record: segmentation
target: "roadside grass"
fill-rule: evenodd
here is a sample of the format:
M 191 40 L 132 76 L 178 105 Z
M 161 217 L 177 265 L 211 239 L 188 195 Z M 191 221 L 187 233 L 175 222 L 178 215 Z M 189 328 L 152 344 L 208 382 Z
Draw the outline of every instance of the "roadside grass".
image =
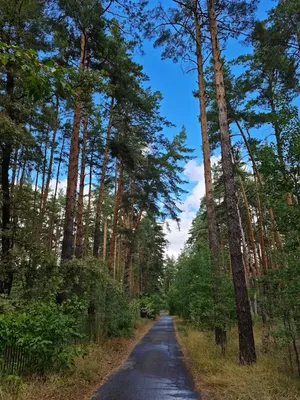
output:
M 257 353 L 257 363 L 250 366 L 241 366 L 238 362 L 238 335 L 236 327 L 228 333 L 228 343 L 225 357 L 221 355 L 220 349 L 214 343 L 212 333 L 198 331 L 187 325 L 181 319 L 175 318 L 177 334 L 179 340 L 188 366 L 191 372 L 194 377 L 197 388 L 207 400 L 300 400 L 300 382 L 297 376 L 296 371 L 291 368 L 286 350 L 278 350 L 265 354 L 262 351 L 261 340 L 261 327 L 255 327 L 255 333 Z
M 0 400 L 87 400 L 91 399 L 96 390 L 105 380 L 108 374 L 119 367 L 122 363 L 126 359 L 133 348 L 152 326 L 155 322 L 147 320 L 142 320 L 137 323 L 135 332 L 132 337 L 108 339 L 97 345 L 95 344 L 88 346 L 88 355 L 83 358 L 77 358 L 74 367 L 69 371 L 62 374 L 48 374 L 43 377 L 33 377 L 23 378 L 16 376 L 9 376 L 0 380 Z

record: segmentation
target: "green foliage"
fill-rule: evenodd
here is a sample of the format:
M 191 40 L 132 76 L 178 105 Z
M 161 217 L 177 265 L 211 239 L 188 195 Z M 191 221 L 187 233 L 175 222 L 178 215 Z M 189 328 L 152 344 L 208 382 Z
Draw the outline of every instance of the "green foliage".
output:
M 0 331 L 1 343 L 0 352 L 2 352 L 7 345 L 12 345 L 19 346 L 25 354 L 36 360 L 32 368 L 38 371 L 57 370 L 66 368 L 72 365 L 75 356 L 83 354 L 83 350 L 77 346 L 73 346 L 72 342 L 83 337 L 80 333 L 80 319 L 79 317 L 86 308 L 86 304 L 74 300 L 60 305 L 55 302 L 31 302 L 25 305 L 21 311 L 17 311 L 0 315 Z
M 170 313 L 179 315 L 199 328 L 204 329 L 213 329 L 215 326 L 226 327 L 230 326 L 235 320 L 235 308 L 233 286 L 230 277 L 225 275 L 220 276 L 218 286 L 220 301 L 216 307 L 213 296 L 213 288 L 212 271 L 210 263 L 209 251 L 202 247 L 201 249 L 191 254 L 188 253 L 182 254 L 177 262 L 178 271 L 173 285 L 168 293 Z
M 13 299 L 9 299 L 2 296 L 0 304 L 1 309 L 0 320 L 0 359 L 6 346 L 10 345 L 19 347 L 26 356 L 32 360 L 31 365 L 26 368 L 29 372 L 40 372 L 57 370 L 69 368 L 73 365 L 75 357 L 86 354 L 84 348 L 73 343 L 86 343 L 91 340 L 98 340 L 106 335 L 110 337 L 131 335 L 139 316 L 139 303 L 127 297 L 119 284 L 110 277 L 105 266 L 97 260 L 91 258 L 84 260 L 76 260 L 63 264 L 59 270 L 51 262 L 40 265 L 37 276 L 31 281 L 30 290 L 22 290 L 23 296 Z M 68 299 L 59 304 L 56 300 L 57 292 Z M 49 281 L 47 285 L 42 284 L 47 281 L 45 274 L 49 274 Z M 77 296 L 70 295 L 77 292 Z M 28 266 L 23 267 L 28 271 Z
M 280 347 L 286 347 L 291 344 L 297 346 L 297 341 L 300 336 L 300 310 L 299 306 L 300 302 L 300 270 L 299 259 L 291 254 L 286 262 L 286 266 L 277 270 L 270 271 L 261 279 L 263 287 L 265 288 L 263 297 L 262 298 L 262 306 L 272 323 L 272 331 Z
M 149 314 L 147 315 L 152 316 L 156 317 L 159 314 L 161 310 L 165 309 L 166 303 L 162 293 L 157 292 L 150 295 L 146 295 L 142 297 L 140 301 L 140 306 L 142 310 L 142 308 Z
M 105 319 L 106 331 L 108 336 L 116 337 L 121 336 L 128 336 L 132 334 L 136 322 L 138 318 L 138 305 L 136 301 L 130 301 L 124 294 L 120 287 L 114 284 L 108 286 L 106 294 L 105 313 Z

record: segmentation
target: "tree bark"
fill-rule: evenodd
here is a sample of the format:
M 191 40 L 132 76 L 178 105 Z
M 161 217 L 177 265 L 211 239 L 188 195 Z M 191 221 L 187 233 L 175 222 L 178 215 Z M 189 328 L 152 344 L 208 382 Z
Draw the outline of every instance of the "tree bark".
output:
M 47 132 L 47 136 L 45 141 L 44 150 L 44 158 L 42 166 L 42 182 L 40 195 L 39 206 L 38 208 L 39 210 L 37 229 L 38 231 L 39 224 L 41 220 L 41 214 L 43 206 L 44 197 L 45 187 L 45 181 L 47 165 L 47 157 L 49 138 L 49 133 L 50 127 L 48 126 Z
M 131 287 L 132 279 L 132 254 L 135 242 L 136 235 L 142 218 L 143 211 L 142 207 L 137 216 L 137 221 L 136 219 L 135 227 L 133 227 L 133 221 L 131 216 L 129 214 L 128 223 L 128 228 L 133 230 L 132 231 L 132 236 L 129 241 L 128 239 L 127 245 L 125 248 L 125 255 L 124 276 L 124 286 L 127 293 L 131 292 L 132 285 Z
M 107 217 L 104 218 L 103 235 L 103 258 L 104 262 L 106 260 L 107 248 L 107 229 L 108 225 L 107 221 Z
M 235 117 L 235 122 L 240 132 L 245 144 L 251 161 L 255 179 L 255 183 L 257 178 L 260 188 L 263 189 L 263 184 L 262 179 L 259 172 L 257 168 L 255 159 L 253 155 L 247 139 L 240 124 L 236 118 Z M 277 226 L 272 207 L 268 207 L 268 213 L 270 221 L 274 235 L 274 238 L 277 248 L 280 249 L 282 248 L 282 242 L 280 234 L 277 228 Z M 261 217 L 261 221 L 263 221 L 262 214 L 261 215 L 262 210 L 259 193 L 257 189 L 256 191 L 257 200 L 258 206 L 258 210 Z M 263 264 L 266 265 L 268 264 Z
M 95 224 L 94 239 L 93 254 L 94 258 L 99 256 L 100 240 L 101 232 L 100 227 L 103 202 L 106 174 L 108 162 L 109 152 L 109 144 L 112 130 L 113 122 L 114 97 L 111 98 L 109 119 L 107 131 L 106 142 L 103 160 L 101 180 L 99 190 L 97 202 L 97 206 Z
M 2 268 L 0 280 L 0 293 L 10 295 L 13 282 L 13 272 L 10 258 L 11 240 L 10 224 L 11 216 L 11 200 L 10 196 L 9 173 L 12 150 L 12 145 L 8 140 L 6 144 L 3 140 L 1 146 L 2 150 L 1 173 L 2 201 L 2 230 L 1 234 L 2 242 Z M 10 104 L 6 108 L 5 110 L 9 117 L 14 121 L 14 112 L 12 107 L 14 84 L 14 77 L 9 73 L 7 73 L 6 88 L 6 93 L 9 99 Z
M 88 114 L 87 111 L 84 118 L 83 131 L 82 149 L 81 156 L 81 165 L 80 178 L 79 191 L 77 207 L 77 218 L 76 225 L 77 229 L 76 234 L 76 241 L 75 254 L 76 258 L 81 258 L 83 254 L 83 218 L 84 196 L 85 171 L 86 161 L 86 148 L 88 132 Z
M 239 221 L 234 176 L 234 170 L 231 155 L 231 146 L 228 125 L 227 108 L 225 94 L 225 89 L 220 50 L 218 40 L 217 26 L 215 9 L 213 0 L 207 0 L 207 4 L 209 17 L 209 24 L 213 57 L 214 71 L 216 91 L 216 98 L 218 109 L 221 141 L 222 159 L 222 165 L 225 187 L 225 200 L 227 209 L 228 227 L 228 235 L 231 258 L 233 281 L 234 285 L 239 334 L 239 356 L 241 364 L 250 364 L 256 361 L 256 355 L 251 314 L 246 284 L 242 253 L 241 248 L 241 231 Z
M 42 198 L 39 225 L 38 224 L 37 238 L 39 241 L 40 237 L 42 228 L 43 220 L 46 208 L 50 185 L 52 174 L 54 156 L 56 145 L 56 139 L 58 128 L 59 101 L 57 96 L 56 101 L 56 117 L 51 144 L 51 148 L 49 162 L 47 177 L 44 192 Z
M 79 136 L 81 116 L 82 101 L 80 91 L 77 95 L 75 107 L 73 125 L 70 149 L 68 170 L 66 198 L 65 217 L 64 228 L 61 257 L 62 261 L 68 260 L 72 259 L 73 254 L 74 228 L 74 219 L 76 198 L 77 186 L 78 170 L 79 140 Z M 80 66 L 80 71 L 84 72 L 85 68 L 86 52 L 86 43 L 87 39 L 84 29 L 81 34 L 81 43 Z
M 198 10 L 198 4 L 197 0 L 193 0 L 194 13 L 196 36 L 196 53 L 197 61 L 198 81 L 200 116 L 202 143 L 202 148 L 204 164 L 204 168 L 206 204 L 208 224 L 208 229 L 209 247 L 211 252 L 214 280 L 214 285 L 213 294 L 216 307 L 220 301 L 220 287 L 219 283 L 220 271 L 219 248 L 217 228 L 217 223 L 214 204 L 210 154 L 209 137 L 208 132 L 206 106 L 204 73 L 203 68 L 202 43 L 202 39 L 200 23 L 200 18 Z M 222 350 L 225 345 L 226 339 L 226 332 L 224 327 L 218 325 L 216 320 L 215 333 L 215 343 L 222 346 Z M 218 319 L 217 314 L 215 319 Z
M 115 197 L 114 206 L 113 220 L 112 229 L 112 233 L 110 247 L 110 252 L 108 264 L 110 271 L 113 267 L 115 256 L 115 244 L 117 235 L 118 217 L 120 205 L 123 189 L 123 183 L 124 163 L 122 159 L 120 161 L 120 165 L 117 192 Z
M 17 164 L 18 160 L 19 150 L 20 149 L 16 148 L 14 154 L 12 168 L 11 188 L 11 192 L 13 192 L 13 189 L 15 185 L 16 181 Z
M 13 279 L 13 274 L 10 263 L 10 257 L 9 255 L 11 246 L 10 223 L 10 198 L 9 175 L 9 171 L 10 161 L 12 149 L 11 145 L 7 144 L 2 147 L 1 179 L 2 195 L 2 260 L 3 270 L 1 274 L 0 293 L 9 295 L 11 290 Z
M 65 139 L 63 137 L 60 154 L 58 162 L 55 187 L 53 197 L 51 214 L 49 223 L 48 240 L 48 250 L 52 250 L 53 231 L 54 225 L 55 206 L 56 202 L 56 198 L 58 190 L 59 179 L 60 173 L 60 169 L 62 161 L 63 156 Z
M 244 203 L 245 211 L 246 215 L 246 219 L 248 231 L 248 235 L 252 250 L 253 254 L 255 270 L 256 272 L 256 276 L 260 276 L 260 270 L 256 252 L 255 239 L 254 234 L 250 209 L 247 196 L 245 190 L 242 178 L 239 174 L 238 180 L 239 178 L 239 184 L 241 191 Z
M 90 232 L 89 228 L 91 209 L 92 188 L 93 170 L 94 150 L 94 142 L 93 140 L 91 147 L 90 165 L 89 174 L 89 183 L 88 196 L 88 200 L 86 216 L 84 232 L 84 256 L 86 256 L 89 252 L 89 236 Z

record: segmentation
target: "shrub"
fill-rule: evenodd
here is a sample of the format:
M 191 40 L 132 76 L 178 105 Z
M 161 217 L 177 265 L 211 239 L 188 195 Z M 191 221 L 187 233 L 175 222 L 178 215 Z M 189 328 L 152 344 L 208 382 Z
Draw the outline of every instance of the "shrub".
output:
M 30 303 L 25 306 L 23 310 L 0 315 L 0 348 L 1 354 L 7 345 L 19 346 L 25 354 L 35 361 L 31 368 L 36 371 L 57 370 L 67 368 L 71 366 L 76 356 L 83 353 L 81 347 L 72 345 L 73 340 L 82 338 L 78 315 L 85 307 L 84 303 L 75 301 L 70 301 L 60 305 L 54 302 L 40 302 Z
M 213 278 L 210 263 L 209 251 L 204 248 L 201 251 L 181 257 L 178 262 L 178 271 L 175 282 L 169 291 L 168 296 L 169 309 L 171 314 L 178 314 L 198 328 L 205 329 L 212 329 L 216 326 L 227 327 L 232 324 L 236 317 L 233 287 L 230 277 L 225 275 L 219 277 L 218 287 L 220 299 L 220 302 L 216 305 L 213 298 Z
M 136 303 L 130 301 L 118 285 L 111 282 L 107 287 L 106 293 L 105 304 L 105 320 L 107 335 L 111 337 L 126 336 L 131 335 L 133 331 L 137 318 L 137 312 Z

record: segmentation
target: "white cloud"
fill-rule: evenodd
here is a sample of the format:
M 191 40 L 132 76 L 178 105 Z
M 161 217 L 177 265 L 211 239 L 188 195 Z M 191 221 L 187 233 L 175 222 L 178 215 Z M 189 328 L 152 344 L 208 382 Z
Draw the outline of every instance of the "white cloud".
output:
M 67 183 L 67 179 L 64 179 L 58 182 L 58 193 L 61 189 L 63 192 L 64 193 L 66 193 Z M 52 179 L 50 182 L 50 190 L 54 192 L 55 191 L 56 181 L 57 183 L 56 179 Z
M 169 232 L 166 225 L 165 227 L 166 238 L 170 242 L 166 253 L 170 256 L 178 256 L 183 248 L 185 243 L 188 238 L 188 233 L 190 229 L 192 222 L 195 217 L 200 205 L 200 200 L 205 194 L 204 165 L 199 163 L 195 160 L 191 160 L 184 166 L 184 174 L 190 183 L 196 183 L 192 189 L 190 194 L 185 199 L 180 207 L 182 211 L 180 215 L 180 229 L 178 229 L 177 223 L 169 219 L 165 223 L 169 225 L 171 231 Z M 213 165 L 220 160 L 220 156 L 211 156 L 211 163 Z
M 58 193 L 59 193 L 61 189 L 63 193 L 66 194 L 67 186 L 67 178 L 63 179 L 58 181 Z M 52 179 L 50 182 L 50 191 L 54 192 L 55 191 L 56 181 L 57 183 L 56 179 Z M 89 190 L 89 187 L 87 181 L 85 181 L 84 191 L 84 195 L 87 195 Z M 79 191 L 79 182 L 78 180 L 77 191 Z

